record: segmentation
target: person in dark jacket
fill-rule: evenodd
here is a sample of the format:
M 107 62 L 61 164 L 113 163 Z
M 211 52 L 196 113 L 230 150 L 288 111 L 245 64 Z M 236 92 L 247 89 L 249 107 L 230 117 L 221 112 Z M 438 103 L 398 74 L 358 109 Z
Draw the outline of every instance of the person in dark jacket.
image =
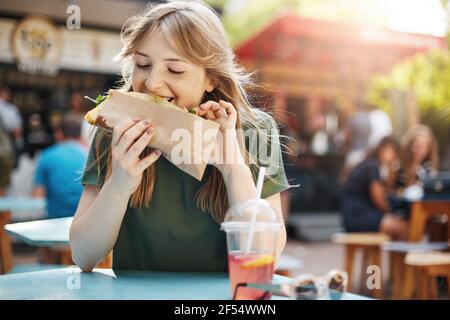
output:
M 345 229 L 349 232 L 383 232 L 389 235 L 394 239 L 400 240 L 406 238 L 408 229 L 408 222 L 397 215 L 393 215 L 388 196 L 388 178 L 393 167 L 398 166 L 400 149 L 398 141 L 392 137 L 385 137 L 380 142 L 378 146 L 368 155 L 366 159 L 352 170 L 345 184 L 343 197 L 342 208 Z

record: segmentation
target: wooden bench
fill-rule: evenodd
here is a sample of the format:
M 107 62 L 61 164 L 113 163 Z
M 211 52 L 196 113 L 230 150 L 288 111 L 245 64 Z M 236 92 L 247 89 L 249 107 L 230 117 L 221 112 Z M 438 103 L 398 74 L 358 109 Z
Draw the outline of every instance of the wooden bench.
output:
M 431 299 L 436 299 L 438 293 L 436 285 L 436 278 L 440 276 L 446 278 L 449 289 L 449 295 L 450 293 L 450 252 L 440 252 L 415 253 L 407 253 L 405 260 L 405 264 L 414 268 L 417 279 L 417 297 L 424 300 Z
M 352 292 L 353 271 L 355 256 L 358 250 L 362 251 L 362 267 L 359 285 L 360 285 L 360 290 L 363 290 L 366 279 L 367 266 L 374 265 L 382 267 L 382 261 L 380 251 L 381 246 L 391 239 L 388 235 L 381 233 L 372 233 L 369 232 L 365 233 L 337 233 L 332 236 L 332 242 L 338 244 L 345 245 L 345 269 L 348 274 L 349 281 L 348 282 L 348 291 Z M 374 298 L 383 299 L 383 288 L 372 290 Z
M 405 299 L 409 299 L 413 298 L 415 286 L 414 271 L 412 267 L 405 264 L 405 258 L 408 253 L 421 253 L 439 250 L 447 249 L 447 243 L 443 242 L 425 242 L 421 243 L 413 242 L 391 241 L 382 246 L 382 250 L 389 252 L 390 262 L 390 279 L 392 283 L 391 298 L 395 300 Z

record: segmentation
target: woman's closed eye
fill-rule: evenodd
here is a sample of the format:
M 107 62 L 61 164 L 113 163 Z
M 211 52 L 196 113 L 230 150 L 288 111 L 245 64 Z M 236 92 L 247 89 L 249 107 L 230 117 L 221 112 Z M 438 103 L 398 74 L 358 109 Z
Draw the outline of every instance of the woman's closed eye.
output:
M 170 68 L 168 68 L 168 70 L 170 73 L 177 74 L 181 74 L 185 73 L 185 71 L 177 70 Z
M 152 67 L 152 65 L 150 64 L 141 64 L 137 63 L 136 65 L 139 69 L 146 70 Z M 185 73 L 185 71 L 181 71 L 170 68 L 166 69 L 171 73 L 173 74 L 180 75 L 184 73 Z
M 140 69 L 147 69 L 151 67 L 151 65 L 149 64 L 138 64 L 137 62 L 136 66 Z

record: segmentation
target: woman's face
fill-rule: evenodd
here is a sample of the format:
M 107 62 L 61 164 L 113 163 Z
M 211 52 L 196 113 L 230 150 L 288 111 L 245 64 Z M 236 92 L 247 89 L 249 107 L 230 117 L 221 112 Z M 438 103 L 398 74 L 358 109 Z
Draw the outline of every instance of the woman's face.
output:
M 422 133 L 422 134 L 417 135 L 414 140 L 412 146 L 412 151 L 414 159 L 416 163 L 421 163 L 425 160 L 428 155 L 430 151 L 431 145 L 431 138 L 426 134 Z
M 398 160 L 398 155 L 396 151 L 392 146 L 388 145 L 386 146 L 380 150 L 379 159 L 380 163 L 388 165 L 394 163 L 394 161 Z
M 204 95 L 205 91 L 211 92 L 214 88 L 211 80 L 207 77 L 205 69 L 188 61 L 177 53 L 170 45 L 162 34 L 156 30 L 145 37 L 137 48 L 133 58 L 134 62 L 134 69 L 132 75 L 132 87 L 135 92 L 150 93 L 164 98 L 174 104 L 182 108 L 192 108 L 198 106 L 201 102 Z

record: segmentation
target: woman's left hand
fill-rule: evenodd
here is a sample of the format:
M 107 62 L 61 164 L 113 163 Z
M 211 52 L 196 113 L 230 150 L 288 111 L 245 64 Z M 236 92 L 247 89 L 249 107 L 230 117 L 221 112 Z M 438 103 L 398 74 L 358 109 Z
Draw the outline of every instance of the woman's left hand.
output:
M 199 106 L 198 115 L 206 119 L 214 121 L 220 125 L 220 130 L 224 133 L 228 130 L 235 130 L 236 126 L 237 116 L 237 112 L 235 108 L 231 103 L 221 100 L 219 102 L 211 101 L 211 100 Z
M 199 106 L 197 114 L 206 119 L 214 121 L 220 125 L 220 134 L 217 135 L 214 148 L 215 148 L 214 156 L 210 158 L 210 163 L 222 171 L 226 167 L 226 164 L 239 163 L 242 158 L 237 141 L 236 127 L 237 117 L 237 112 L 235 108 L 231 103 L 220 100 L 219 102 L 209 101 Z

